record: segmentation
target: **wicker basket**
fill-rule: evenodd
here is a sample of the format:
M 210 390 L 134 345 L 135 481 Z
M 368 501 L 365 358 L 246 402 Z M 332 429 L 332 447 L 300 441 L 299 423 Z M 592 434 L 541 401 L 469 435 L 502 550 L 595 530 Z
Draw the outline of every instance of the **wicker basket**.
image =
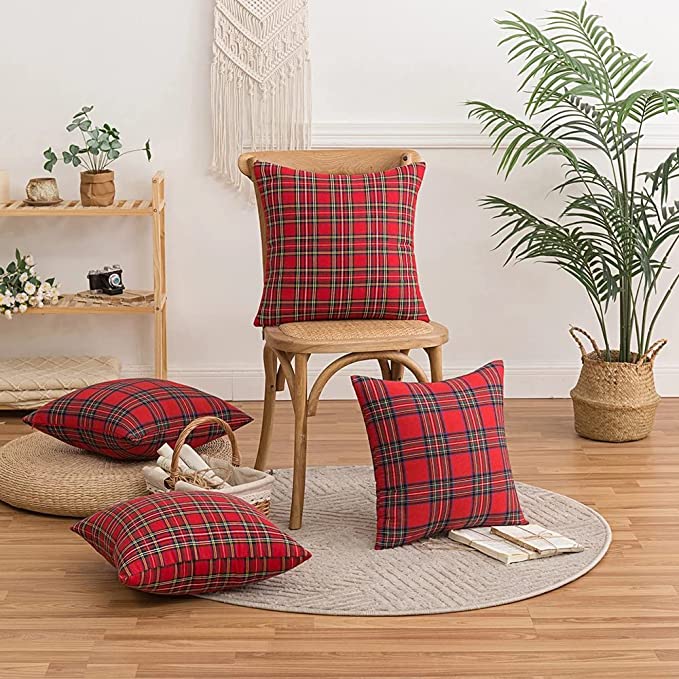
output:
M 166 492 L 172 490 L 192 492 L 203 490 L 237 496 L 251 504 L 265 515 L 270 515 L 271 495 L 274 479 L 272 475 L 255 469 L 239 467 L 240 455 L 235 435 L 228 423 L 218 417 L 206 416 L 194 420 L 182 431 L 174 447 L 169 474 L 165 473 L 159 468 L 145 468 L 144 472 L 147 488 L 150 492 Z M 180 470 L 180 452 L 190 434 L 197 428 L 205 424 L 217 424 L 223 428 L 230 442 L 233 453 L 232 462 L 214 457 L 204 457 L 212 471 L 229 484 L 228 488 L 215 488 L 211 486 L 203 472 L 187 472 Z
M 665 339 L 656 341 L 642 357 L 632 354 L 635 362 L 625 363 L 604 360 L 605 352 L 601 351 L 592 337 L 586 331 L 572 326 L 570 332 L 580 349 L 582 356 L 582 369 L 577 383 L 570 393 L 574 408 L 575 430 L 579 435 L 589 439 L 610 442 L 625 442 L 643 439 L 651 432 L 660 398 L 656 391 L 653 373 L 653 363 L 658 353 L 666 343 Z M 592 343 L 593 351 L 588 353 L 575 332 L 581 333 Z M 617 356 L 618 352 L 613 351 L 613 357 Z

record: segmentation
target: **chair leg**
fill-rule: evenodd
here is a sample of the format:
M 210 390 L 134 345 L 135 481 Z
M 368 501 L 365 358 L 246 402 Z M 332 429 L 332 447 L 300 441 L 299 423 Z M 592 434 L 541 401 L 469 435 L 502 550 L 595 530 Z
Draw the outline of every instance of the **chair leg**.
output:
M 294 393 L 292 393 L 295 425 L 294 444 L 294 463 L 292 499 L 289 528 L 293 530 L 301 529 L 304 503 L 306 468 L 307 436 L 307 367 L 309 354 L 296 354 L 294 358 Z
M 392 360 L 391 367 L 391 380 L 396 381 L 402 381 L 404 374 L 405 366 Z M 409 351 L 410 350 L 406 349 L 400 352 L 407 356 L 409 355 Z
M 443 381 L 442 354 L 442 346 L 436 346 L 425 349 L 429 357 L 431 376 L 431 382 Z
M 259 470 L 265 470 L 267 466 L 267 462 L 272 438 L 277 386 L 276 379 L 277 373 L 278 361 L 274 351 L 265 345 L 263 352 L 263 358 L 265 373 L 265 386 L 264 403 L 259 443 L 257 456 L 255 464 L 255 468 Z
M 378 359 L 380 367 L 383 380 L 387 380 L 391 379 L 391 370 L 389 362 L 387 359 Z

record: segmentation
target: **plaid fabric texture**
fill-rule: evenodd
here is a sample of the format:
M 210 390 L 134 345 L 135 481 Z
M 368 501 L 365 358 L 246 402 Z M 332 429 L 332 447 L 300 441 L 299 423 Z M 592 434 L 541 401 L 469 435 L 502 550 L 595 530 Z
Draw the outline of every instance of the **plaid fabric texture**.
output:
M 198 594 L 230 589 L 278 575 L 297 566 L 310 558 L 311 554 L 262 515 L 251 505 L 239 498 L 212 492 L 170 492 L 141 497 L 115 505 L 78 522 L 71 528 L 117 569 L 120 582 L 129 587 L 157 594 L 175 595 Z
M 254 165 L 254 177 L 267 225 L 267 257 L 263 295 L 255 322 L 255 326 L 269 326 L 299 321 L 366 319 L 429 320 L 419 289 L 413 243 L 416 200 L 425 170 L 424 163 L 412 164 L 382 172 L 362 175 L 318 174 L 257 161 Z
M 352 380 L 363 414 L 373 457 L 377 498 L 377 526 L 376 549 L 391 548 L 454 529 L 527 523 L 522 513 L 513 480 L 506 447 L 503 406 L 503 363 L 497 360 L 468 375 L 437 383 L 425 384 L 386 381 L 354 376 Z
M 181 432 L 192 420 L 202 416 L 213 415 L 227 421 L 234 430 L 252 421 L 251 417 L 226 401 L 188 386 L 157 379 L 122 379 L 97 384 L 74 391 L 47 404 L 25 417 L 24 422 L 39 430 L 75 447 L 117 459 L 154 459 L 163 442 L 173 446 Z M 221 436 L 225 433 L 215 424 L 195 430 L 188 440 L 189 445 L 200 446 Z

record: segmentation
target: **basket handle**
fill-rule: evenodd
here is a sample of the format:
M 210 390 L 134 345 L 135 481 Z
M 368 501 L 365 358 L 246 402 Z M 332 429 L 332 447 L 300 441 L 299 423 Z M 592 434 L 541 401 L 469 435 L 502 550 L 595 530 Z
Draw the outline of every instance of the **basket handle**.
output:
M 638 359 L 637 365 L 642 365 L 647 359 L 652 365 L 660 350 L 667 344 L 668 340 L 666 339 L 661 339 L 655 341 L 642 356 Z
M 570 325 L 569 332 L 580 349 L 583 360 L 587 356 L 588 352 L 586 350 L 584 345 L 580 339 L 575 333 L 578 332 L 585 336 L 591 343 L 594 350 L 597 354 L 600 354 L 600 350 L 596 342 L 592 336 L 586 331 L 578 327 Z
M 234 466 L 238 466 L 240 462 L 240 454 L 236 438 L 232 429 L 227 422 L 215 416 L 204 416 L 194 420 L 187 425 L 180 434 L 175 445 L 171 462 L 171 468 L 170 475 L 167 481 L 169 486 L 174 489 L 176 482 L 180 479 L 179 466 L 180 453 L 182 448 L 193 431 L 203 425 L 208 424 L 216 424 L 222 427 L 230 441 L 232 448 L 232 459 Z

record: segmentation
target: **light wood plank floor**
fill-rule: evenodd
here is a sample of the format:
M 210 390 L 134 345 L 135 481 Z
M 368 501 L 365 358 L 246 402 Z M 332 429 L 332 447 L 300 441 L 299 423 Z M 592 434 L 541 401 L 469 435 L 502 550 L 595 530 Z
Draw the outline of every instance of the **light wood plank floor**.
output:
M 227 606 L 194 598 L 164 599 L 127 590 L 117 583 L 109 567 L 86 544 L 67 529 L 71 521 L 16 511 L 0 503 L 0 677 L 130 678 L 257 677 L 320 678 L 345 677 L 424 678 L 435 677 L 679 677 L 679 400 L 666 400 L 661 404 L 655 433 L 647 440 L 622 446 L 597 443 L 578 438 L 573 432 L 569 400 L 516 400 L 507 402 L 508 436 L 516 478 L 569 495 L 599 510 L 612 525 L 615 540 L 607 556 L 593 572 L 561 589 L 524 602 L 469 613 L 401 618 L 352 618 L 287 614 Z M 370 460 L 363 424 L 355 403 L 323 402 L 309 429 L 310 464 L 367 464 Z M 289 466 L 292 446 L 292 416 L 288 402 L 279 406 L 273 466 Z M 0 444 L 27 431 L 17 417 L 0 414 Z M 253 460 L 258 430 L 256 422 L 240 431 L 246 462 Z M 258 417 L 261 404 L 248 402 L 244 408 Z

